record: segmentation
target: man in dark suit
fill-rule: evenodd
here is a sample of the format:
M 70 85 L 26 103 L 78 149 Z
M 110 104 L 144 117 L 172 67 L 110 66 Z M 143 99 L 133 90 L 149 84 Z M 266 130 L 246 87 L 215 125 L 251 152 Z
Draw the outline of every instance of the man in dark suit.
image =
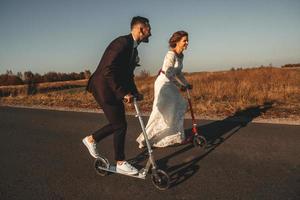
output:
M 143 98 L 141 94 L 139 94 L 134 81 L 134 70 L 137 65 L 139 60 L 138 57 L 137 46 L 142 42 L 148 42 L 151 35 L 151 27 L 147 18 L 137 16 L 132 18 L 131 25 L 131 32 L 129 35 L 121 36 L 112 41 L 106 49 L 96 70 L 90 78 L 87 86 L 87 90 L 92 93 L 95 99 L 102 109 L 110 124 L 108 124 L 92 134 L 86 137 L 82 141 L 88 149 L 90 154 L 96 158 L 100 156 L 96 148 L 96 143 L 107 136 L 113 133 L 114 135 L 114 147 L 117 172 L 128 174 L 137 174 L 138 170 L 128 163 L 125 159 L 124 149 L 127 126 L 123 101 L 131 103 L 134 96 L 141 100 Z

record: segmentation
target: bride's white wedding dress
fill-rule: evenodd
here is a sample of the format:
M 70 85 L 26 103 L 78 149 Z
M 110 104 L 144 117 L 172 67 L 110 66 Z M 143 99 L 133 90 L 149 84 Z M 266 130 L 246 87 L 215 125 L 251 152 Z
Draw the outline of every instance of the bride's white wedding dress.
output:
M 155 147 L 164 147 L 178 143 L 180 143 L 185 139 L 183 123 L 184 123 L 184 117 L 187 105 L 186 101 L 179 92 L 178 88 L 182 85 L 184 86 L 188 84 L 182 72 L 183 64 L 182 65 L 183 57 L 176 56 L 176 53 L 170 50 L 166 54 L 161 71 L 157 78 L 155 82 L 154 89 L 154 99 L 152 111 L 150 117 L 146 126 L 146 131 L 151 145 Z M 145 147 L 145 143 L 143 134 L 140 134 L 136 140 L 139 144 L 139 148 Z

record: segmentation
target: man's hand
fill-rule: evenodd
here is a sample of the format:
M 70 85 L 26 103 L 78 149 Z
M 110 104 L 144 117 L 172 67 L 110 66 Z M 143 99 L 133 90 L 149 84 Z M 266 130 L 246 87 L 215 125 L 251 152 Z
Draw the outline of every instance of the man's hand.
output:
M 129 104 L 133 102 L 134 95 L 133 97 L 133 95 L 129 93 L 130 94 L 125 95 L 123 99 L 124 103 L 125 103 Z

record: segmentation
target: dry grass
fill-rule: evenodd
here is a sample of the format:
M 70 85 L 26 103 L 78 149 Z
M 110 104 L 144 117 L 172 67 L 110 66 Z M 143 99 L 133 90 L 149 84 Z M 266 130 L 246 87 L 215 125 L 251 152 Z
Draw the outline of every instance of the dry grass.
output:
M 229 115 L 252 106 L 262 105 L 266 103 L 271 103 L 278 106 L 296 106 L 299 114 L 300 84 L 300 70 L 288 70 L 272 68 L 262 68 L 260 69 L 252 69 L 226 72 L 206 73 L 202 73 L 189 76 L 188 77 L 195 87 L 193 93 L 196 103 L 197 101 L 196 108 L 199 112 L 212 112 L 216 114 L 222 114 Z
M 198 117 L 221 117 L 233 115 L 249 108 L 260 107 L 267 104 L 272 107 L 260 115 L 264 118 L 291 118 L 300 119 L 300 70 L 296 69 L 262 68 L 255 69 L 249 69 L 233 71 L 217 72 L 207 72 L 191 73 L 186 75 L 188 81 L 192 83 L 194 87 L 192 93 L 194 110 Z M 35 95 L 27 95 L 20 92 L 18 96 L 1 97 L 0 104 L 19 105 L 40 105 L 79 108 L 96 108 L 97 106 L 92 96 L 84 91 L 84 88 L 73 89 L 43 93 L 39 93 Z M 137 76 L 136 81 L 139 91 L 144 94 L 145 98 L 141 105 L 141 109 L 145 112 L 150 112 L 152 107 L 153 97 L 153 88 L 155 77 L 138 78 Z M 39 91 L 44 91 L 40 88 L 49 88 L 43 90 L 52 90 L 54 89 L 83 86 L 86 84 L 86 79 L 81 81 L 70 81 L 68 87 L 64 86 L 65 82 L 53 85 L 54 83 L 42 84 L 37 87 Z M 13 87 L 17 91 L 19 86 L 15 86 Z M 126 109 L 133 111 L 132 107 Z M 4 89 L 0 86 L 0 91 Z

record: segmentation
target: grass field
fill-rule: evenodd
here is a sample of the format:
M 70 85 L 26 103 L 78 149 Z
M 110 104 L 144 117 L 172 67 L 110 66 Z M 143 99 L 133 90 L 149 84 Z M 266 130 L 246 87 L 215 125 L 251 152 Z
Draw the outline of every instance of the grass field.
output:
M 187 80 L 195 86 L 192 92 L 194 110 L 198 118 L 223 117 L 235 115 L 257 115 L 263 118 L 279 118 L 300 119 L 300 70 L 296 68 L 295 69 L 273 68 L 269 67 L 267 68 L 259 68 L 218 72 L 206 72 L 190 73 L 186 74 Z M 12 86 L 0 87 L 0 94 L 7 94 L 0 98 L 0 104 L 4 105 L 43 106 L 90 109 L 99 108 L 91 95 L 85 91 L 85 86 L 88 80 L 82 80 L 78 81 L 73 81 L 35 85 L 35 95 L 28 95 L 28 86 Z M 155 77 L 136 77 L 136 83 L 140 92 L 144 95 L 145 99 L 141 104 L 141 108 L 143 112 L 150 112 L 153 100 L 153 88 Z M 127 111 L 133 111 L 133 107 L 128 106 Z

